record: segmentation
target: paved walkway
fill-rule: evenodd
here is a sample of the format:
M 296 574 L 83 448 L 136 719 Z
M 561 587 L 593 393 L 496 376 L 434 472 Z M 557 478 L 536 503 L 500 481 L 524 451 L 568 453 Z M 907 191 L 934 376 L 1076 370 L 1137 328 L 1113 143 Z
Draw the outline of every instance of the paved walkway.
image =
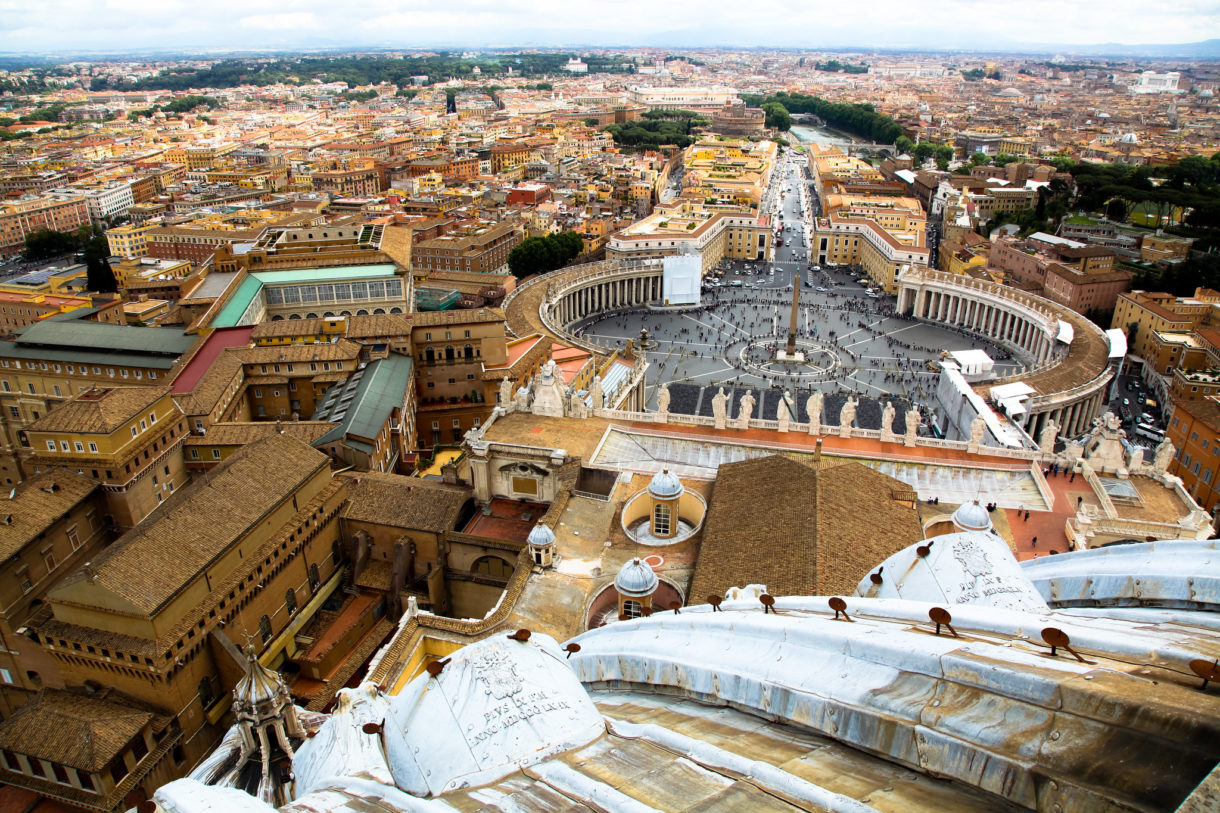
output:
M 927 365 L 940 360 L 942 350 L 984 349 L 997 360 L 997 373 L 1016 369 L 1018 365 L 993 345 L 953 329 L 894 315 L 892 297 L 869 298 L 864 287 L 845 270 L 816 272 L 802 286 L 798 311 L 798 336 L 832 348 L 831 355 L 817 353 L 816 366 L 833 368 L 828 375 L 809 375 L 810 368 L 796 368 L 789 374 L 780 366 L 760 367 L 757 361 L 785 343 L 790 321 L 792 291 L 788 287 L 802 263 L 752 264 L 759 274 L 727 272 L 722 281 L 743 281 L 743 288 L 722 287 L 705 290 L 700 311 L 679 313 L 626 312 L 603 315 L 578 325 L 579 335 L 613 347 L 639 337 L 642 327 L 649 333 L 648 406 L 654 408 L 656 388 L 661 383 L 723 384 L 729 382 L 748 387 L 788 389 L 799 395 L 813 390 L 852 392 L 872 398 L 896 395 L 916 403 L 926 415 L 934 402 L 934 389 L 938 373 Z

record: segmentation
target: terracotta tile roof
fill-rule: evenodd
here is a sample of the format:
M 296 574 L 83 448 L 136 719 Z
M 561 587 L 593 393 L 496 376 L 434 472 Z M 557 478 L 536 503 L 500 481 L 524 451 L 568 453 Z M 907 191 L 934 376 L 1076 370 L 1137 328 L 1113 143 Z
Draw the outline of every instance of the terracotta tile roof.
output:
M 128 611 L 152 615 L 226 551 L 271 509 L 286 499 L 317 470 L 329 465 L 329 458 L 290 435 L 273 433 L 241 449 L 217 468 L 174 495 L 151 516 L 112 544 L 94 563 L 95 575 L 90 579 L 82 570 L 68 577 L 51 593 L 51 600 L 75 601 L 81 588 L 100 589 L 127 603 Z
M 255 347 L 229 351 L 239 356 L 247 364 L 266 364 L 292 362 L 329 361 L 355 359 L 360 355 L 362 345 L 347 339 L 340 339 L 335 342 Z
M 407 316 L 395 314 L 357 314 L 348 318 L 347 336 L 354 340 L 387 337 L 410 337 L 412 323 Z
M 477 308 L 471 309 L 440 311 L 422 311 L 400 317 L 407 321 L 412 327 L 433 326 L 452 324 L 462 324 L 503 321 L 505 317 L 504 310 L 497 308 Z
M 858 463 L 847 463 L 818 470 L 792 459 L 775 455 L 722 465 L 719 469 L 703 532 L 703 538 L 690 593 L 692 601 L 701 601 L 712 593 L 723 595 L 727 588 L 752 583 L 765 584 L 773 595 L 804 595 L 849 594 L 871 566 L 922 537 L 917 511 L 897 501 L 896 497 L 913 497 L 905 484 Z
M 176 393 L 173 398 L 185 415 L 206 415 L 212 412 L 216 405 L 228 390 L 235 376 L 241 376 L 243 372 L 243 360 L 230 350 L 225 350 L 210 366 L 190 392 Z
M 289 320 L 269 321 L 263 322 L 254 326 L 251 335 L 251 339 L 304 336 L 322 333 L 326 320 L 315 317 Z
M 344 519 L 366 522 L 393 527 L 439 533 L 455 530 L 462 506 L 473 497 L 473 493 L 466 489 L 398 475 L 368 472 L 363 472 L 349 480 L 348 504 L 343 513 Z
M 190 435 L 185 442 L 185 446 L 214 446 L 235 445 L 244 446 L 277 431 L 277 424 L 269 421 L 237 422 L 216 423 L 208 428 L 205 435 Z M 311 443 L 338 425 L 327 421 L 285 421 L 278 425 L 279 432 L 293 436 L 306 443 Z
M 144 412 L 170 390 L 164 386 L 157 387 L 145 386 L 141 387 L 118 387 L 92 388 L 61 404 L 29 427 L 33 431 L 43 431 L 108 434 Z
M 137 733 L 159 715 L 146 708 L 61 690 L 44 688 L 37 697 L 25 704 L 0 725 L 0 748 L 47 760 L 89 772 L 100 772 L 122 751 Z
M 22 482 L 11 492 L 13 496 L 6 500 L 0 500 L 0 563 L 18 553 L 25 545 L 39 536 L 100 486 L 94 481 L 65 469 L 57 468 L 34 476 Z

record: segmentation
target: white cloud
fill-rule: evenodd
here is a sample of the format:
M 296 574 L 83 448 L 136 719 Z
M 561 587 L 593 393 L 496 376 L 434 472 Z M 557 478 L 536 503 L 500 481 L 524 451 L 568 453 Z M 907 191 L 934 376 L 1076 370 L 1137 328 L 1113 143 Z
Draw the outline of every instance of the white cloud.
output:
M 471 0 L 449 5 L 421 0 L 366 0 L 357 5 L 315 0 L 0 0 L 0 49 L 7 51 L 84 49 L 106 51 L 154 47 L 166 49 L 328 45 L 420 47 L 442 44 L 476 47 L 493 43 L 618 45 L 649 44 L 807 47 L 916 45 L 951 48 L 985 47 L 996 42 L 1058 43 L 1177 43 L 1220 37 L 1220 5 L 1214 0 L 1110 0 L 1102 11 L 1095 0 L 1031 0 L 1001 9 L 983 0 L 875 0 L 869 3 L 781 0 L 708 0 L 696 5 L 639 0 L 583 0 Z

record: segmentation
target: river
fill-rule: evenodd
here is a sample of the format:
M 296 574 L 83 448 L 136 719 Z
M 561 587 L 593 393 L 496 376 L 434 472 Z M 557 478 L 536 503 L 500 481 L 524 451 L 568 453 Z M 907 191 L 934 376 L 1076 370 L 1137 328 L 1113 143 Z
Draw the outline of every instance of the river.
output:
M 858 141 L 845 133 L 821 127 L 814 127 L 794 124 L 790 129 L 791 134 L 803 142 L 809 142 L 826 143 L 840 145 L 849 145 Z

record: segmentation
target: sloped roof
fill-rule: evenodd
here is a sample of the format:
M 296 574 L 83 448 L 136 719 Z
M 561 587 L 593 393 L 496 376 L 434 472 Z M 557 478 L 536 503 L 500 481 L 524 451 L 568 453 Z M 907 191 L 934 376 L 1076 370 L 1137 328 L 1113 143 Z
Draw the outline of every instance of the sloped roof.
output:
M 31 431 L 71 432 L 78 433 L 107 434 L 142 414 L 170 390 L 165 386 L 144 386 L 140 387 L 94 387 L 57 406 L 46 415 L 29 426 Z
M 0 563 L 17 553 L 26 545 L 63 517 L 77 504 L 100 486 L 93 480 L 64 469 L 52 469 L 27 479 L 12 490 L 12 499 L 0 500 Z
M 89 772 L 100 772 L 120 753 L 140 730 L 157 716 L 152 711 L 126 704 L 56 689 L 44 688 L 37 697 L 21 707 L 0 725 L 0 747 L 6 750 L 50 761 Z
M 81 348 L 95 351 L 178 356 L 190 349 L 198 337 L 184 334 L 181 329 L 127 326 L 88 321 L 63 319 L 37 322 L 19 331 L 18 344 L 68 348 Z
M 393 409 L 402 407 L 407 396 L 407 389 L 413 386 L 413 360 L 404 355 L 390 354 L 387 358 L 378 360 L 327 390 L 313 417 L 314 421 L 330 421 L 338 424 L 334 429 L 317 439 L 314 443 L 324 443 L 350 436 L 371 440 L 376 438 L 390 417 Z
M 329 465 L 328 457 L 290 435 L 272 433 L 241 449 L 206 477 L 196 481 L 170 498 L 155 514 L 124 535 L 93 561 L 96 574 L 92 584 L 126 600 L 133 608 L 151 616 L 205 567 L 222 555 L 262 517 L 291 494 L 320 468 Z M 68 577 L 50 595 L 51 600 L 71 601 L 78 585 L 87 580 L 83 570 Z
M 363 472 L 350 480 L 347 505 L 343 516 L 349 520 L 434 533 L 443 533 L 454 529 L 462 506 L 472 497 L 472 493 L 462 488 L 405 476 L 370 472 Z
M 860 578 L 875 564 L 923 536 L 916 511 L 897 499 L 915 499 L 907 485 L 859 463 L 846 463 L 818 470 L 789 458 L 775 455 L 720 465 L 712 495 L 691 590 L 692 601 L 701 601 L 709 594 L 723 595 L 727 588 L 752 583 L 765 584 L 773 595 L 851 594 Z

